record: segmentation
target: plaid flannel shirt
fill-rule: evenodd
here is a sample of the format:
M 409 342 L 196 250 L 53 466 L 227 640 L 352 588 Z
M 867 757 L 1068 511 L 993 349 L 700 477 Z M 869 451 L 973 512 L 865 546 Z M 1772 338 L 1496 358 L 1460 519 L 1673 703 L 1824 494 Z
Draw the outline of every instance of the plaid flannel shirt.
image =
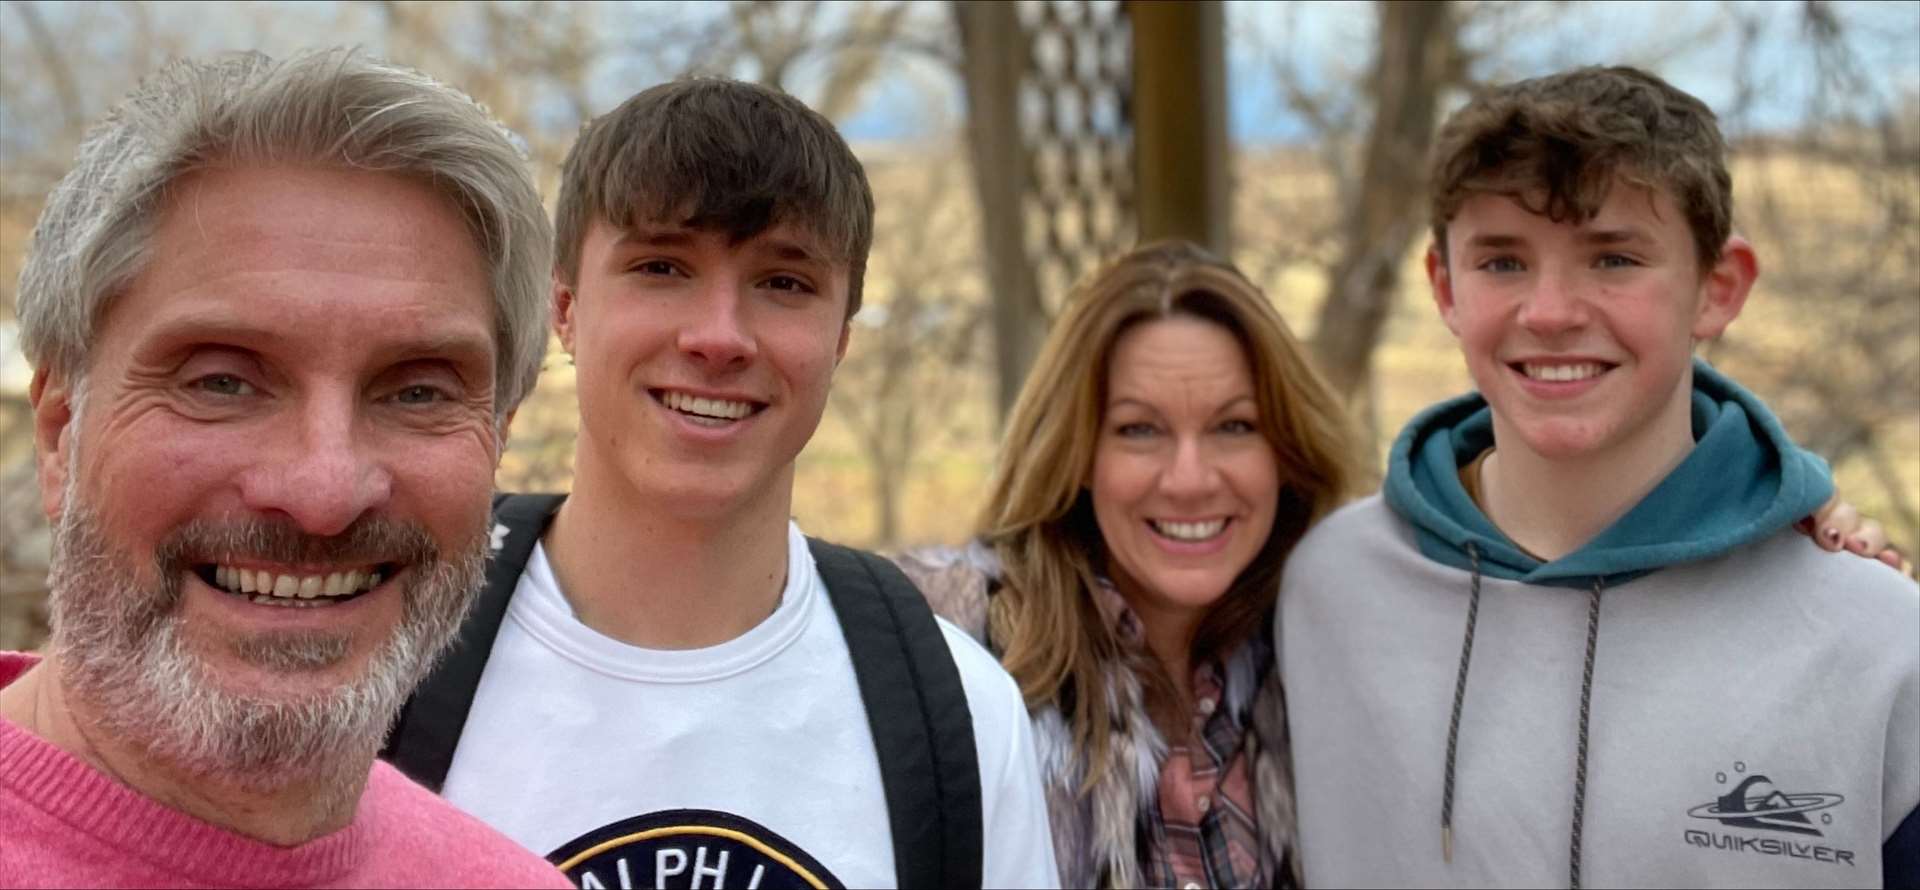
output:
M 1172 743 L 1158 773 L 1157 806 L 1143 817 L 1142 873 L 1150 886 L 1184 888 L 1242 888 L 1274 886 L 1275 877 L 1290 874 L 1272 859 L 1261 839 L 1255 813 L 1250 759 L 1246 747 L 1246 714 L 1224 705 L 1224 672 L 1219 660 L 1208 660 L 1193 667 L 1192 688 L 1194 706 L 1187 739 Z M 1145 646 L 1139 619 L 1110 584 L 1101 584 L 1101 610 L 1120 639 L 1128 646 Z M 1258 676 L 1271 669 L 1271 643 L 1256 636 L 1240 645 L 1253 647 Z

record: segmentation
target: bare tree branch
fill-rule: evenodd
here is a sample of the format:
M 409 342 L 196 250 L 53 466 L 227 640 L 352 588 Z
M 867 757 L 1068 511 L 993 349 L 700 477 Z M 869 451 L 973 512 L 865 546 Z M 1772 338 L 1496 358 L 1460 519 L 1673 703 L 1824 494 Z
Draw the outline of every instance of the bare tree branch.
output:
M 66 55 L 59 47 L 40 14 L 36 4 L 22 0 L 13 0 L 10 4 L 20 19 L 57 99 L 57 111 L 61 116 L 64 141 L 76 143 L 85 126 L 85 107 L 76 85 L 73 71 L 66 62 Z

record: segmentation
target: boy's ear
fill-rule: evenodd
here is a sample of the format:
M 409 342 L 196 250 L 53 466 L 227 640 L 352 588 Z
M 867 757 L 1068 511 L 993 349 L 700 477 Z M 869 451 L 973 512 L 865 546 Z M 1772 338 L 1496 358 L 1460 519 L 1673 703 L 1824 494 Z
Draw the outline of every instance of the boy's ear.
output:
M 1455 303 L 1451 287 L 1450 272 L 1444 255 L 1437 244 L 1430 244 L 1426 252 L 1424 261 L 1426 273 L 1431 286 L 1432 295 L 1443 321 L 1457 338 L 1460 330 L 1455 319 Z
M 1720 258 L 1703 278 L 1700 287 L 1700 298 L 1691 333 L 1696 342 L 1718 337 L 1741 312 L 1759 273 L 1757 257 L 1750 243 L 1741 236 L 1733 235 L 1722 249 Z
M 835 362 L 836 367 L 843 360 L 849 347 L 851 331 L 851 322 L 850 318 L 843 322 L 836 349 Z
M 575 295 L 572 287 L 564 282 L 556 275 L 551 280 L 551 324 L 563 348 L 571 355 L 573 349 L 574 321 L 572 315 L 575 302 Z
M 50 522 L 57 523 L 71 466 L 72 450 L 70 446 L 72 438 L 68 431 L 73 419 L 71 382 L 65 374 L 51 374 L 44 367 L 35 370 L 29 385 L 28 397 L 33 413 L 37 475 L 41 491 L 43 512 Z

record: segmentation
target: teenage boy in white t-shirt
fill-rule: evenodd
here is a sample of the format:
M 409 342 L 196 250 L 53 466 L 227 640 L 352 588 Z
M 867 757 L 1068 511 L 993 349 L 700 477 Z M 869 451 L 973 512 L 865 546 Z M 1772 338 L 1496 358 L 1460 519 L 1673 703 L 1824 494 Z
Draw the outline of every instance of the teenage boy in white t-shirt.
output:
M 573 493 L 563 501 L 508 497 L 497 510 L 495 575 L 455 654 L 408 707 L 387 753 L 418 779 L 558 865 L 582 886 L 891 886 L 909 883 L 1057 886 L 1028 719 L 1016 686 L 987 651 L 927 611 L 923 600 L 877 559 L 806 540 L 791 519 L 795 460 L 821 420 L 833 371 L 846 350 L 872 235 L 872 198 L 861 166 L 828 121 L 793 98 L 763 87 L 721 79 L 688 79 L 650 88 L 588 125 L 566 160 L 558 205 L 553 324 L 576 369 L 580 415 Z

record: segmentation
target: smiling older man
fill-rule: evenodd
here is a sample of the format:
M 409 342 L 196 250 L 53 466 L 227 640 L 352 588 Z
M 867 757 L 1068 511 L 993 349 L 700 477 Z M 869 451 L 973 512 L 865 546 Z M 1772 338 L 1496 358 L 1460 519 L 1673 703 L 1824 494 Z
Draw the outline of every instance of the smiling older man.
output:
M 565 885 L 557 871 L 373 760 L 388 722 L 458 624 L 484 564 L 489 491 L 507 416 L 532 385 L 541 358 L 550 235 L 536 192 L 506 134 L 466 98 L 421 76 L 349 53 L 325 52 L 276 63 L 257 55 L 172 65 L 148 82 L 90 134 L 72 171 L 49 198 L 22 276 L 18 313 L 30 362 L 43 506 L 55 526 L 51 644 L 45 658 L 0 653 L 0 885 L 236 886 Z

